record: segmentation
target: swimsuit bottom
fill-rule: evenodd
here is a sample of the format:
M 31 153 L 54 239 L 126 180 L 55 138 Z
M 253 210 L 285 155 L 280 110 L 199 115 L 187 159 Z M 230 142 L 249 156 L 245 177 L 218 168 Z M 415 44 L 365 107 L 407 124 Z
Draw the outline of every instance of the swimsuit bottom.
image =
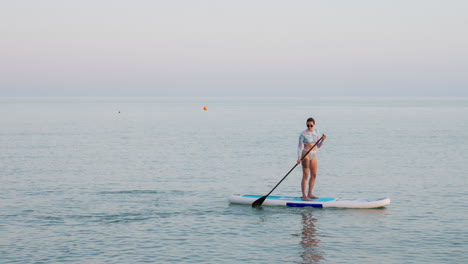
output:
M 310 151 L 307 156 L 306 155 L 304 159 L 308 159 L 310 160 L 314 159 L 317 155 L 317 151 Z M 306 152 L 307 154 L 308 149 L 304 149 L 303 152 L 303 156 Z

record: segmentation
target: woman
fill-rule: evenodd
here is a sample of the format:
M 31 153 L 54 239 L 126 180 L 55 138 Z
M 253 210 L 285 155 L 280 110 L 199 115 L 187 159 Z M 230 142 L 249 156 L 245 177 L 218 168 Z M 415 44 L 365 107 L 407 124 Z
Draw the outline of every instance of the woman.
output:
M 298 154 L 298 158 L 297 163 L 299 164 L 302 160 L 303 176 L 301 184 L 302 195 L 302 199 L 306 201 L 311 201 L 312 199 L 316 199 L 320 198 L 312 194 L 317 174 L 318 163 L 317 158 L 317 148 L 321 147 L 326 137 L 324 134 L 322 137 L 322 141 L 318 144 L 302 159 L 303 156 L 317 143 L 321 136 L 318 130 L 314 129 L 315 125 L 315 120 L 312 118 L 308 118 L 306 122 L 308 128 L 302 132 L 299 137 Z

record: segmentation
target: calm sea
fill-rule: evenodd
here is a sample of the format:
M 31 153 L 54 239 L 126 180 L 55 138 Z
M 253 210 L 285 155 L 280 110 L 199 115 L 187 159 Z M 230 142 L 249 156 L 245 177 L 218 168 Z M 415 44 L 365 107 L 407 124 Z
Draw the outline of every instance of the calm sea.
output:
M 0 98 L 0 263 L 333 263 L 463 263 L 468 257 L 468 99 L 384 98 L 143 98 Z M 225 198 L 232 193 L 251 194 L 267 194 L 295 163 L 298 136 L 310 115 L 316 119 L 318 129 L 329 136 L 319 152 L 319 171 L 315 193 L 321 197 L 370 198 L 388 196 L 393 202 L 384 209 L 334 209 L 265 207 L 261 209 L 229 204 Z M 275 195 L 300 195 L 301 169 L 297 168 L 275 191 Z

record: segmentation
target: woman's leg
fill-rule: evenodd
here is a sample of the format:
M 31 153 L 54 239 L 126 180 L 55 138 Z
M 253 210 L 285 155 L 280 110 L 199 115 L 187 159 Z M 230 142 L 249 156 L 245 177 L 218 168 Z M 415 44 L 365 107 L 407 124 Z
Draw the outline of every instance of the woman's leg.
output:
M 306 157 L 302 162 L 303 177 L 301 182 L 302 198 L 304 200 L 309 201 L 311 200 L 307 194 L 307 190 L 309 177 L 309 166 L 310 166 L 308 157 L 307 159 Z
M 316 199 L 320 197 L 313 195 L 313 190 L 314 188 L 317 175 L 318 163 L 316 155 L 309 163 L 310 173 L 309 189 L 308 193 L 308 197 Z

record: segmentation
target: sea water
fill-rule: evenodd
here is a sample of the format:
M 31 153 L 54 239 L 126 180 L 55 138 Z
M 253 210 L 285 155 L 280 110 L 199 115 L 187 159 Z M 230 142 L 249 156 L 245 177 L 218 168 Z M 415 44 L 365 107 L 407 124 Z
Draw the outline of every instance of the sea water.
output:
M 0 98 L 0 263 L 398 263 L 463 263 L 468 256 L 468 186 L 467 182 L 468 142 L 468 98 L 126 98 Z M 235 193 L 264 195 L 295 165 L 297 141 L 308 117 L 314 117 L 319 131 L 328 137 L 318 154 L 319 172 L 314 194 L 322 197 L 363 198 L 390 197 L 393 203 L 382 209 L 336 209 L 265 207 L 259 209 L 227 203 L 226 196 Z M 301 170 L 299 166 L 279 186 L 272 195 L 300 195 Z

